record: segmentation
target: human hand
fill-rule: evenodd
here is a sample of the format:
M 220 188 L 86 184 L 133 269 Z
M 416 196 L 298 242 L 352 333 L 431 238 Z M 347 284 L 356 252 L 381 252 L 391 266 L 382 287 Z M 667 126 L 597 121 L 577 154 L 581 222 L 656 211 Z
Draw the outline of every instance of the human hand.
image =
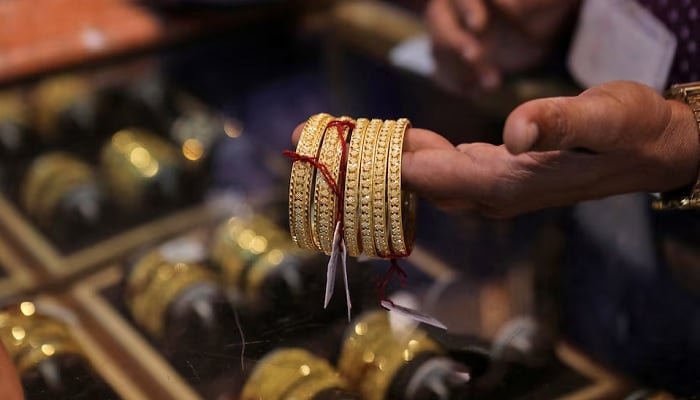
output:
M 506 217 L 543 208 L 573 204 L 579 201 L 638 191 L 658 192 L 672 190 L 692 183 L 697 178 L 700 150 L 698 128 L 690 108 L 681 102 L 664 99 L 650 87 L 630 82 L 611 82 L 591 88 L 578 96 L 538 99 L 522 104 L 509 115 L 504 128 L 504 145 L 498 146 L 482 143 L 469 143 L 453 147 L 431 132 L 413 129 L 407 133 L 402 173 L 404 184 L 445 208 L 474 208 L 489 216 Z
M 3 399 L 12 400 L 19 400 L 23 399 L 22 388 L 15 368 L 7 352 L 0 341 L 0 388 L 2 388 L 3 395 Z
M 499 86 L 504 73 L 516 72 L 536 66 L 546 56 L 561 30 L 569 15 L 576 7 L 578 0 L 431 0 L 426 10 L 426 18 L 429 32 L 433 41 L 433 50 L 438 66 L 435 80 L 454 91 L 463 92 L 475 86 L 485 89 L 493 89 Z

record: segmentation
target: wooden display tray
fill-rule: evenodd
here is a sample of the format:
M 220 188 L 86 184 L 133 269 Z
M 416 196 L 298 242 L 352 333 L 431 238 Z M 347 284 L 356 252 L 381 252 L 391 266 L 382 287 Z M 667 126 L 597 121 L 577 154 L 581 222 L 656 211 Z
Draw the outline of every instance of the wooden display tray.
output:
M 150 343 L 99 293 L 102 289 L 116 285 L 122 278 L 122 271 L 119 266 L 115 265 L 80 283 L 72 290 L 72 294 L 86 313 L 96 324 L 103 334 L 113 340 L 125 356 L 123 361 L 136 363 L 149 373 L 142 379 L 155 382 L 166 397 L 156 397 L 160 399 L 187 400 L 199 400 L 203 398 L 197 394 Z
M 99 330 L 113 341 L 131 362 L 138 363 L 139 367 L 150 371 L 142 378 L 152 380 L 169 396 L 164 398 L 182 400 L 203 399 L 168 362 L 122 314 L 101 295 L 100 291 L 118 284 L 123 277 L 123 271 L 120 265 L 114 265 L 83 281 L 70 292 L 79 305 L 94 322 Z M 591 380 L 592 384 L 588 385 L 566 395 L 561 399 L 572 400 L 587 400 L 617 398 L 623 397 L 631 392 L 633 386 L 621 377 L 600 366 L 574 347 L 564 342 L 559 342 L 554 349 L 559 359 L 566 365 Z M 426 268 L 435 272 L 444 267 L 430 255 L 418 250 L 418 259 L 434 265 Z
M 113 358 L 105 352 L 89 329 L 82 324 L 82 321 L 77 314 L 74 314 L 69 305 L 65 304 L 60 299 L 46 296 L 42 296 L 34 300 L 38 307 L 45 307 L 58 310 L 62 313 L 66 313 L 68 325 L 71 334 L 80 345 L 83 352 L 89 362 L 96 372 L 110 387 L 117 394 L 124 400 L 146 400 L 152 398 L 145 394 L 142 388 L 136 384 L 125 374 L 123 369 L 118 368 Z
M 67 254 L 62 252 L 44 235 L 10 202 L 0 195 L 0 220 L 4 223 L 0 229 L 4 229 L 14 245 L 23 250 L 27 258 L 35 260 L 30 266 L 38 265 L 39 273 L 46 274 L 50 277 L 66 277 L 94 266 L 104 265 L 108 261 L 116 258 L 136 248 L 177 234 L 198 225 L 216 220 L 223 215 L 224 210 L 210 203 L 206 203 L 179 211 L 152 221 L 133 227 L 90 246 Z M 15 264 L 26 265 L 19 262 Z

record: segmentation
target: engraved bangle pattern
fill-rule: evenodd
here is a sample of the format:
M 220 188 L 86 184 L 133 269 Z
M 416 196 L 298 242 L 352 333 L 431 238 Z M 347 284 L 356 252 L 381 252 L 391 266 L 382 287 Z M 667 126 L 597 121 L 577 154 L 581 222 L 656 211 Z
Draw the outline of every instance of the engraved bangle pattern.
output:
M 312 165 L 297 160 L 292 166 L 290 182 L 289 203 L 290 230 L 293 241 L 300 247 L 306 249 L 319 249 L 314 239 L 310 221 L 312 188 L 315 169 Z M 318 114 L 311 117 L 304 126 L 296 150 L 297 154 L 306 156 L 317 157 L 326 126 L 332 117 L 327 114 Z
M 368 119 L 357 119 L 355 128 L 352 133 L 348 149 L 344 199 L 344 213 L 343 217 L 344 237 L 348 255 L 356 257 L 362 253 L 362 247 L 359 240 L 358 229 L 359 227 L 358 220 L 359 190 L 360 170 L 362 159 L 362 150 L 365 132 L 370 122 Z
M 373 232 L 372 207 L 373 202 L 372 189 L 372 184 L 373 180 L 372 171 L 374 149 L 377 141 L 378 132 L 381 128 L 383 121 L 378 119 L 373 119 L 370 123 L 366 131 L 362 149 L 363 156 L 361 160 L 359 200 L 360 227 L 362 250 L 365 255 L 369 257 L 376 257 L 377 254 L 375 248 Z
M 331 255 L 333 237 L 335 229 L 339 198 L 334 192 L 322 173 L 317 173 L 314 194 L 314 211 L 312 229 L 320 244 L 321 250 L 328 255 Z M 319 160 L 320 164 L 326 166 L 331 177 L 338 187 L 338 178 L 341 166 L 342 150 L 341 137 L 338 135 L 337 126 L 328 126 L 326 129 L 320 151 Z M 349 128 L 343 126 L 342 131 L 342 140 L 346 140 Z M 346 117 L 341 117 L 340 120 L 352 120 Z
M 402 204 L 405 200 L 411 202 L 415 202 L 415 195 L 402 192 L 401 177 L 401 167 L 404 135 L 406 130 L 410 125 L 408 119 L 399 119 L 391 134 L 389 148 L 388 171 L 387 178 L 388 182 L 387 197 L 388 195 L 390 236 L 392 252 L 394 256 L 400 257 L 409 256 L 412 243 L 406 241 L 412 239 L 412 235 L 405 235 L 403 222 L 404 220 L 404 213 L 410 213 L 415 210 L 415 206 L 409 204 L 407 210 Z M 407 228 L 411 229 L 409 225 Z
M 382 258 L 389 258 L 391 254 L 387 232 L 387 162 L 389 146 L 389 135 L 397 121 L 386 120 L 383 124 L 378 136 L 373 159 L 372 174 L 372 214 L 375 248 L 378 256 Z

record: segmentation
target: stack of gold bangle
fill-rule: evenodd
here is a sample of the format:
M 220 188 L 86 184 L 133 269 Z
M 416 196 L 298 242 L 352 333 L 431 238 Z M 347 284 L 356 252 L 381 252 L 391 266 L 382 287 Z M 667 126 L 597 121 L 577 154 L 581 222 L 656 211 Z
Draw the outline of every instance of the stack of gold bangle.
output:
M 175 147 L 165 140 L 148 131 L 136 128 L 130 128 L 117 131 L 101 150 L 100 161 L 103 175 L 117 202 L 127 210 L 138 210 L 148 199 L 146 198 L 150 185 L 156 185 L 158 193 L 169 200 L 177 197 L 180 189 L 179 184 L 182 167 L 182 158 Z
M 173 262 L 164 258 L 160 251 L 153 251 L 141 258 L 134 266 L 126 281 L 126 303 L 136 323 L 154 337 L 159 339 L 163 336 L 168 308 L 177 298 L 187 290 L 201 283 L 216 282 L 215 274 L 203 265 L 193 263 Z
M 245 384 L 241 394 L 241 400 L 261 400 L 305 399 L 312 400 L 322 398 L 321 394 L 326 391 L 341 390 L 345 395 L 328 398 L 349 399 L 358 399 L 360 398 L 347 391 L 347 385 L 343 379 L 326 360 L 317 357 L 305 350 L 296 348 L 277 349 L 260 360 Z
M 211 248 L 211 258 L 214 265 L 220 270 L 225 284 L 229 287 L 238 289 L 248 301 L 255 302 L 260 300 L 262 287 L 266 278 L 281 268 L 293 266 L 297 263 L 312 259 L 315 254 L 297 249 L 282 229 L 266 218 L 256 215 L 249 218 L 243 217 L 233 217 L 221 224 L 215 233 Z
M 356 389 L 366 400 L 379 400 L 390 398 L 388 392 L 392 383 L 402 368 L 419 355 L 433 354 L 437 355 L 444 352 L 440 346 L 427 335 L 424 330 L 411 328 L 395 332 L 389 322 L 386 312 L 378 310 L 361 316 L 355 323 L 348 328 L 338 362 L 338 370 L 348 381 L 352 388 Z
M 82 356 L 82 351 L 79 345 L 74 340 L 68 327 L 64 322 L 52 317 L 39 313 L 33 302 L 23 302 L 18 305 L 0 312 L 0 339 L 11 356 L 20 375 L 35 367 L 44 360 L 64 354 L 73 354 Z
M 74 190 L 85 185 L 91 185 L 98 187 L 97 178 L 90 165 L 71 155 L 60 152 L 51 152 L 36 159 L 29 168 L 22 187 L 22 204 L 26 211 L 43 227 L 49 227 L 54 220 L 54 216 L 59 204 Z
M 327 114 L 318 114 L 309 118 L 303 127 L 296 151 L 298 158 L 292 165 L 289 193 L 290 232 L 295 243 L 301 248 L 321 250 L 330 255 L 334 231 L 338 223 L 342 222 L 344 243 L 350 256 L 358 256 L 362 253 L 369 257 L 392 258 L 408 256 L 412 250 L 415 234 L 416 195 L 402 188 L 401 179 L 401 164 L 404 136 L 411 123 L 406 119 L 392 120 L 335 118 Z M 335 183 L 341 193 L 334 193 L 326 176 L 306 158 L 311 158 L 327 169 L 331 178 L 337 181 L 344 176 L 344 180 Z M 342 139 L 347 143 L 346 164 L 342 165 Z M 342 204 L 342 216 L 338 211 Z

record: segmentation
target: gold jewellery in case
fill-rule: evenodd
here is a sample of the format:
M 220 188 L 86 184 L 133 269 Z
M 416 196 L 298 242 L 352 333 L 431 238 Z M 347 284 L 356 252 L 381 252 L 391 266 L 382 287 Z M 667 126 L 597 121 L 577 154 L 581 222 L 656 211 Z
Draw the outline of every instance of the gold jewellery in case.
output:
M 241 394 L 241 400 L 272 400 L 295 399 L 322 400 L 359 400 L 361 397 L 349 391 L 347 383 L 331 365 L 325 360 L 317 357 L 305 350 L 294 348 L 277 349 L 259 361 L 246 383 Z

